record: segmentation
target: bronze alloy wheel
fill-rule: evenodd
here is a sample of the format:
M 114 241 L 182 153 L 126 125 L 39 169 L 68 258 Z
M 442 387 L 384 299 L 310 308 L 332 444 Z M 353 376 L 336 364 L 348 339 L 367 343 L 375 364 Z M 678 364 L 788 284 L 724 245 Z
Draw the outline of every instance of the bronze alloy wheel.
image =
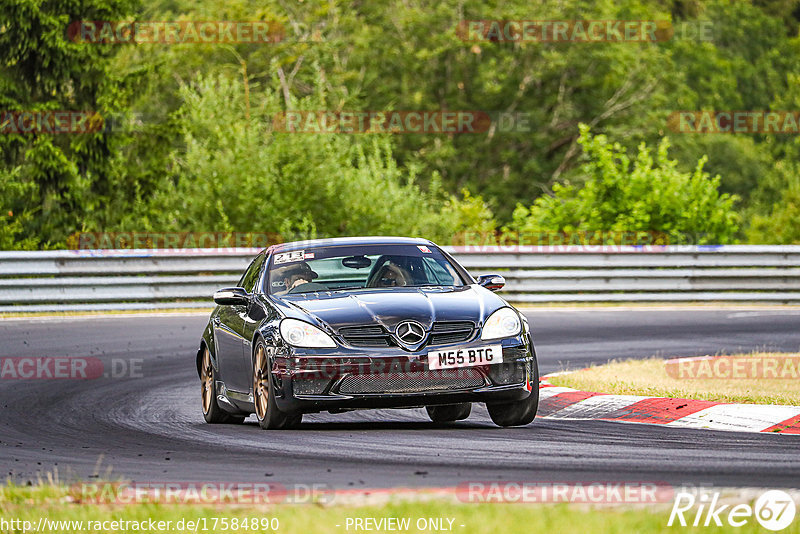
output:
M 213 370 L 211 362 L 210 354 L 207 348 L 204 350 L 201 367 L 201 392 L 203 413 L 208 414 L 211 408 L 212 403 L 214 399 L 214 395 Z
M 254 371 L 253 398 L 256 416 L 260 420 L 264 420 L 267 415 L 269 404 L 269 365 L 266 351 L 263 344 L 258 344 L 255 355 L 254 362 Z
M 200 365 L 201 393 L 202 408 L 205 421 L 212 424 L 227 423 L 243 423 L 245 416 L 239 415 L 227 412 L 220 407 L 217 401 L 216 382 L 215 371 L 211 361 L 211 356 L 207 347 L 204 347 Z
M 302 413 L 287 413 L 280 410 L 275 401 L 273 378 L 271 372 L 271 350 L 266 347 L 263 341 L 259 341 L 256 345 L 253 361 L 253 398 L 254 410 L 259 424 L 262 429 L 280 429 L 295 428 L 302 422 Z

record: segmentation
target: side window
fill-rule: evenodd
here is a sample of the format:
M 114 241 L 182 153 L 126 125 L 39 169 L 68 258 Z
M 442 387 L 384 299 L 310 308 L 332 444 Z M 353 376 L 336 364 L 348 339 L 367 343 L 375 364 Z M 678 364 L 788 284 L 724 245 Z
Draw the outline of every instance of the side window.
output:
M 248 293 L 252 293 L 260 274 L 264 261 L 265 256 L 262 252 L 252 262 L 239 282 L 240 287 L 243 287 Z
M 424 261 L 426 272 L 428 279 L 431 283 L 435 282 L 444 285 L 455 285 L 456 276 L 452 271 L 449 265 L 445 264 L 447 269 L 435 260 L 431 258 L 425 257 Z

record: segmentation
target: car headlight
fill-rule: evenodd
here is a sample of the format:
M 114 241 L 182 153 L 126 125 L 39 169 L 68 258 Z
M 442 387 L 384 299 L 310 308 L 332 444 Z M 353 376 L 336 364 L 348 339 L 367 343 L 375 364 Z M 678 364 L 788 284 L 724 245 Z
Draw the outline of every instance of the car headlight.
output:
M 498 310 L 491 314 L 483 326 L 481 337 L 482 340 L 490 340 L 515 336 L 521 332 L 521 323 L 518 314 L 510 308 L 505 307 Z
M 331 337 L 316 327 L 303 321 L 287 318 L 280 323 L 280 332 L 283 340 L 292 345 L 297 347 L 316 348 L 335 348 L 336 344 Z

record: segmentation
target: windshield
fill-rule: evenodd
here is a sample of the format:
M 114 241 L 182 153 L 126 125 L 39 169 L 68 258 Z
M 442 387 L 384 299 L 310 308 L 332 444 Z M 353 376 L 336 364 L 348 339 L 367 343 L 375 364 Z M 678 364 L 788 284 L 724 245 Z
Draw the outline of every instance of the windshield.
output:
M 306 249 L 273 254 L 268 271 L 268 285 L 270 294 L 279 295 L 295 294 L 322 291 L 341 291 L 374 288 L 437 286 L 462 286 L 466 283 L 457 270 L 438 248 L 430 245 L 352 245 L 346 246 L 312 247 Z

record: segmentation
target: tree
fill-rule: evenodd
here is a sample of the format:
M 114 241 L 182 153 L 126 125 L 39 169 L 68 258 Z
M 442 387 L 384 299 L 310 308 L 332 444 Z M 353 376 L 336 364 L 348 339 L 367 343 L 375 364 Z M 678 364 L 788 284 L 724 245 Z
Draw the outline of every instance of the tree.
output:
M 333 165 L 366 191 L 378 211 L 409 215 L 409 199 L 426 208 L 417 214 L 428 219 L 414 228 L 450 237 L 445 228 L 470 226 L 475 232 L 510 223 L 516 202 L 530 207 L 537 198 L 564 187 L 579 189 L 584 180 L 578 123 L 621 143 L 632 155 L 642 142 L 655 148 L 666 133 L 669 115 L 676 110 L 797 110 L 800 63 L 797 0 L 567 0 L 533 3 L 521 0 L 419 0 L 288 2 L 281 0 L 157 0 L 141 5 L 135 0 L 0 0 L 0 110 L 88 110 L 133 120 L 134 129 L 81 135 L 0 135 L 0 230 L 2 247 L 65 246 L 64 237 L 76 231 L 145 230 L 180 226 L 181 230 L 215 230 L 245 222 L 231 202 L 216 219 L 214 206 L 197 211 L 215 185 L 189 184 L 183 173 L 214 181 L 213 173 L 254 172 L 260 176 L 282 176 L 244 167 L 244 162 L 259 163 L 254 155 L 218 164 L 236 151 L 223 140 L 185 123 L 191 108 L 186 90 L 198 78 L 239 77 L 244 64 L 253 96 L 279 94 L 276 110 L 311 97 L 320 110 L 471 110 L 488 112 L 504 123 L 480 134 L 411 134 L 331 140 L 324 136 L 292 137 L 303 153 L 286 144 L 286 153 Z M 791 135 L 673 136 L 670 154 L 680 172 L 692 174 L 705 155 L 704 172 L 721 176 L 719 192 L 739 195 L 736 208 L 745 219 L 768 216 L 781 199 L 798 155 Z M 276 20 L 285 26 L 285 39 L 278 43 L 239 43 L 108 45 L 74 43 L 67 39 L 69 23 L 79 20 Z M 672 20 L 677 30 L 671 41 L 655 43 L 469 42 L 458 31 L 460 21 L 475 20 Z M 304 213 L 287 206 L 285 224 L 295 229 L 315 226 L 320 234 L 341 235 L 360 227 L 331 207 L 321 213 L 308 203 Z M 387 178 L 386 194 L 400 194 L 394 213 L 366 180 L 353 178 L 363 162 Z M 257 142 L 284 143 L 266 134 L 253 140 L 233 132 L 259 155 L 284 161 Z M 702 27 L 712 30 L 709 40 L 690 31 Z M 256 127 L 268 124 L 253 105 Z M 329 196 L 336 183 L 316 183 Z M 363 203 L 363 221 L 377 216 Z M 186 195 L 177 207 L 176 190 Z
M 666 235 L 672 243 L 694 242 L 701 243 L 731 243 L 738 229 L 739 223 L 733 208 L 736 197 L 719 193 L 720 176 L 711 177 L 703 171 L 704 157 L 698 163 L 692 173 L 678 171 L 677 162 L 668 158 L 669 141 L 665 138 L 660 142 L 654 158 L 649 148 L 644 144 L 640 145 L 635 159 L 631 159 L 624 148 L 617 143 L 610 143 L 604 135 L 592 136 L 587 125 L 581 125 L 579 142 L 587 160 L 580 166 L 586 182 L 580 187 L 568 184 L 554 186 L 554 195 L 540 196 L 530 208 L 518 204 L 509 230 L 522 233 L 591 231 L 612 232 L 656 232 Z
M 81 2 L 66 0 L 3 0 L 0 4 L 0 109 L 6 112 L 34 112 L 61 111 L 98 113 L 103 116 L 125 110 L 118 89 L 120 78 L 110 67 L 110 59 L 115 52 L 111 45 L 83 44 L 70 41 L 67 29 L 72 22 L 83 20 L 119 20 L 133 13 L 134 3 L 130 0 L 96 0 Z M 15 193 L 0 198 L 0 213 L 13 219 L 14 230 L 3 233 L 22 236 L 19 246 L 29 246 L 33 242 L 40 242 L 44 246 L 58 245 L 88 218 L 97 218 L 108 198 L 115 193 L 117 175 L 112 167 L 119 146 L 117 139 L 102 132 L 75 134 L 38 133 L 0 134 L 0 169 L 6 189 Z
M 393 156 L 391 138 L 385 135 L 341 135 L 280 132 L 272 127 L 285 102 L 280 91 L 269 87 L 247 94 L 240 77 L 220 75 L 200 78 L 181 90 L 185 102 L 181 111 L 185 147 L 172 154 L 178 163 L 173 177 L 156 196 L 155 201 L 127 222 L 132 225 L 146 221 L 152 229 L 163 231 L 211 230 L 244 232 L 279 233 L 284 236 L 393 235 L 414 235 L 445 239 L 477 221 L 485 222 L 481 201 L 470 197 L 460 200 L 444 195 L 437 185 L 428 191 L 416 185 L 415 170 L 399 167 Z M 287 102 L 293 109 L 319 110 L 319 95 Z
M 753 216 L 749 227 L 746 232 L 749 241 L 753 243 L 800 244 L 800 175 L 794 174 L 789 184 L 781 193 L 780 199 L 767 214 L 757 214 Z

